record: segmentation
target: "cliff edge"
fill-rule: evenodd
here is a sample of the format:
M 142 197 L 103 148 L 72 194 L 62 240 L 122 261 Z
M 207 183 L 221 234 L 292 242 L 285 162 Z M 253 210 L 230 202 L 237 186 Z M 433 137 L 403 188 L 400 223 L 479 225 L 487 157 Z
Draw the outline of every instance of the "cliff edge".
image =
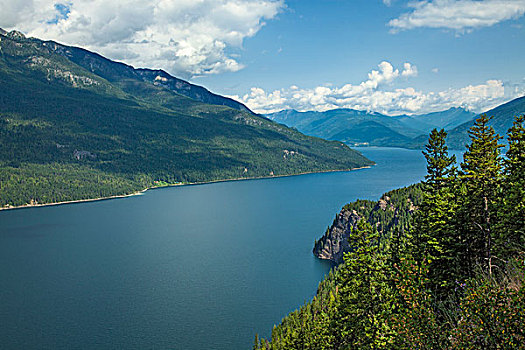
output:
M 329 260 L 337 264 L 343 263 L 344 253 L 349 252 L 351 248 L 348 242 L 348 237 L 352 230 L 356 228 L 358 222 L 363 218 L 376 227 L 381 237 L 389 238 L 396 232 L 402 232 L 410 228 L 413 214 L 420 203 L 422 192 L 420 183 L 408 187 L 391 191 L 386 193 L 376 202 L 368 200 L 359 200 L 345 205 L 337 215 L 332 224 L 321 238 L 315 242 L 313 250 L 314 255 L 319 258 Z

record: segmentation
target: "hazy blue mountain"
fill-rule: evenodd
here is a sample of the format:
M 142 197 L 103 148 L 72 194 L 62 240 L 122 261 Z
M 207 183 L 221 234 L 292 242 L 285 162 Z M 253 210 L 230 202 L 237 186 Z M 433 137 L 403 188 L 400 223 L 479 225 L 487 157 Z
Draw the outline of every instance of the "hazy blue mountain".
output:
M 499 134 L 504 137 L 514 121 L 515 116 L 525 114 L 525 96 L 513 100 L 481 114 L 487 114 L 488 116 L 493 118 L 489 123 L 495 130 Z M 447 140 L 450 148 L 455 149 L 463 149 L 469 141 L 468 130 L 474 123 L 473 121 L 469 121 L 458 126 L 450 131 Z
M 471 121 L 475 118 L 476 114 L 473 112 L 468 111 L 462 108 L 450 108 L 450 109 L 442 111 L 425 114 L 415 115 L 410 116 L 404 115 L 395 117 L 403 123 L 427 134 L 434 128 L 450 130 L 466 122 Z
M 446 111 L 410 116 L 406 115 L 394 116 L 389 116 L 378 113 L 345 109 L 336 109 L 323 112 L 300 112 L 293 110 L 287 110 L 267 115 L 271 119 L 280 123 L 296 128 L 303 133 L 328 139 L 342 141 L 350 145 L 386 146 L 407 147 L 411 148 L 416 147 L 413 140 L 417 140 L 419 136 L 426 135 L 434 128 L 443 128 L 447 130 L 474 118 L 475 114 L 460 108 L 452 108 Z
M 0 34 L 0 206 L 82 199 L 130 193 L 152 186 L 177 183 L 296 174 L 307 172 L 351 169 L 373 163 L 340 142 L 328 141 L 305 135 L 250 112 L 242 105 L 170 76 L 160 71 L 133 68 L 85 50 L 25 37 L 18 31 Z
M 267 115 L 268 118 L 277 122 L 296 128 L 303 133 L 328 139 L 342 141 L 350 145 L 362 145 L 385 146 L 394 145 L 398 146 L 423 133 L 422 132 L 408 126 L 400 120 L 378 113 L 372 113 L 349 109 L 335 109 L 324 112 L 298 112 L 294 110 L 287 110 Z

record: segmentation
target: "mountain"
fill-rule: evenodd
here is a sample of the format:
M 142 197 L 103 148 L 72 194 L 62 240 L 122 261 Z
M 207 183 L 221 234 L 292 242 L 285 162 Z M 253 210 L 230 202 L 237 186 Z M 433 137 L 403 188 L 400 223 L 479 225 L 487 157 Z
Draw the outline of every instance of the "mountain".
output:
M 298 112 L 294 110 L 287 110 L 267 115 L 268 118 L 277 122 L 296 128 L 303 133 L 328 139 L 342 141 L 350 145 L 393 146 L 401 146 L 409 142 L 412 138 L 422 134 L 419 130 L 409 127 L 399 120 L 377 113 L 372 113 L 349 109 L 335 109 L 324 112 Z
M 462 108 L 456 107 L 457 108 L 452 108 L 442 111 L 410 116 L 405 115 L 393 117 L 397 119 L 406 125 L 421 131 L 427 134 L 434 128 L 450 130 L 466 122 L 471 121 L 475 118 L 476 114 L 473 112 L 468 111 Z
M 118 86 L 127 93 L 140 95 L 142 98 L 147 91 L 140 87 L 152 85 L 164 88 L 169 91 L 209 104 L 221 105 L 252 113 L 245 105 L 229 98 L 214 94 L 203 87 L 194 85 L 190 83 L 172 76 L 162 70 L 141 69 L 137 69 L 125 64 L 112 61 L 100 55 L 81 48 L 66 46 L 52 41 L 48 41 L 41 44 L 63 56 L 74 63 Z M 157 90 L 149 90 L 150 93 L 155 94 Z
M 324 112 L 300 112 L 293 110 L 286 110 L 267 115 L 268 118 L 275 121 L 297 129 L 305 134 L 344 142 L 352 146 L 380 146 L 422 149 L 427 141 L 429 132 L 434 128 L 443 128 L 449 132 L 448 143 L 450 149 L 464 149 L 469 140 L 468 129 L 473 125 L 477 114 L 461 108 L 452 108 L 443 111 L 411 116 L 406 115 L 388 116 L 378 113 L 345 109 L 337 109 Z M 498 134 L 504 136 L 512 124 L 515 116 L 525 113 L 525 97 L 521 97 L 483 113 L 493 117 L 489 125 L 493 126 Z
M 0 31 L 0 166 L 0 207 L 55 202 L 129 194 L 150 187 L 169 184 L 202 182 L 216 180 L 286 175 L 333 170 L 346 170 L 374 164 L 342 143 L 311 137 L 252 113 L 243 105 L 171 76 L 160 70 L 138 69 L 112 61 L 86 50 L 26 37 L 22 33 Z
M 514 121 L 515 116 L 521 115 L 525 113 L 525 96 L 513 100 L 483 113 L 490 117 L 493 117 L 489 123 L 489 125 L 493 127 L 496 133 L 504 137 Z M 464 149 L 466 144 L 469 142 L 468 130 L 474 123 L 473 121 L 469 121 L 458 126 L 450 131 L 448 137 L 447 142 L 450 149 Z
M 416 148 L 420 146 L 418 137 L 425 136 L 434 128 L 444 128 L 448 130 L 474 118 L 475 114 L 460 108 L 453 108 L 444 111 L 412 116 L 405 115 L 395 116 L 389 116 L 378 113 L 345 109 L 336 109 L 323 112 L 298 112 L 294 110 L 287 110 L 267 115 L 267 117 L 277 122 L 293 127 L 306 134 L 333 140 L 338 140 L 354 146 L 361 145 L 398 147 Z

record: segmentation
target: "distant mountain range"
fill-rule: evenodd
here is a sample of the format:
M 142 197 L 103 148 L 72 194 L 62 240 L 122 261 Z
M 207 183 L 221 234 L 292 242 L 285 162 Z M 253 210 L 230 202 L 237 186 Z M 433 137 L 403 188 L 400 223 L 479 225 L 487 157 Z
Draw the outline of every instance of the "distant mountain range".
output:
M 428 133 L 434 128 L 443 128 L 449 132 L 449 148 L 454 149 L 463 149 L 468 142 L 468 135 L 467 130 L 472 126 L 477 114 L 461 108 L 451 108 L 444 111 L 425 114 L 408 116 L 409 115 L 389 116 L 378 113 L 346 109 L 336 109 L 323 112 L 300 112 L 293 110 L 286 110 L 266 115 L 270 119 L 294 128 L 306 134 L 320 137 L 330 140 L 336 140 L 344 142 L 351 146 L 379 146 L 413 148 L 418 149 L 423 148 L 428 138 Z M 484 113 L 495 118 L 490 123 L 500 135 L 504 135 L 511 125 L 515 115 L 525 113 L 525 98 L 519 98 Z
M 525 96 L 513 100 L 481 114 L 486 114 L 490 117 L 494 117 L 490 120 L 489 125 L 493 127 L 496 133 L 497 133 L 505 138 L 506 133 L 513 123 L 515 116 L 525 114 Z M 469 143 L 468 130 L 474 123 L 472 120 L 464 123 L 449 131 L 448 140 L 449 147 L 456 149 L 460 149 L 465 148 L 465 145 Z M 502 140 L 503 143 L 506 140 Z
M 139 69 L 110 60 L 90 51 L 24 36 L 19 31 L 0 32 L 0 207 L 36 203 L 46 203 L 127 194 L 153 186 L 180 183 L 285 175 L 332 170 L 344 170 L 374 164 L 341 142 L 327 141 L 309 136 L 255 114 L 239 102 L 212 93 L 205 89 L 174 77 L 161 70 Z

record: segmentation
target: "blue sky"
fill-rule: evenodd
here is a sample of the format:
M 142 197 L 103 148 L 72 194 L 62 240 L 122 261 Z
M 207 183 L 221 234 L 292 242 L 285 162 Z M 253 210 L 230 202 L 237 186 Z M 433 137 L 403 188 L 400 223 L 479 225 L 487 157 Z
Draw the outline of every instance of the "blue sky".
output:
M 69 1 L 35 0 L 27 2 L 0 0 L 0 7 L 5 10 L 0 16 L 0 26 L 9 29 L 19 29 L 30 35 L 85 47 L 111 58 L 142 67 L 162 68 L 175 75 L 204 86 L 215 92 L 236 98 L 258 112 L 271 112 L 286 108 L 302 110 L 323 110 L 341 107 L 371 110 L 389 114 L 420 113 L 460 106 L 479 112 L 525 94 L 525 0 L 434 0 L 430 1 L 380 0 L 155 0 L 145 3 L 137 0 L 107 1 Z
M 278 89 L 289 85 L 314 86 L 327 83 L 339 85 L 364 79 L 369 71 L 385 60 L 397 66 L 405 62 L 411 62 L 419 68 L 419 78 L 412 81 L 414 86 L 426 89 L 443 89 L 452 86 L 459 87 L 489 79 L 513 80 L 518 77 L 525 78 L 525 25 L 524 17 L 463 33 L 448 29 L 419 28 L 392 34 L 388 22 L 407 11 L 406 2 L 396 1 L 389 7 L 384 5 L 382 1 L 366 0 L 345 1 L 341 0 L 315 1 L 286 1 L 287 8 L 273 20 L 267 22 L 266 26 L 254 37 L 246 40 L 243 49 L 238 51 L 247 67 L 236 73 L 193 80 L 205 82 L 215 90 L 231 89 L 238 93 L 249 88 L 255 83 L 264 89 Z M 432 72 L 433 68 L 438 68 L 438 74 Z

